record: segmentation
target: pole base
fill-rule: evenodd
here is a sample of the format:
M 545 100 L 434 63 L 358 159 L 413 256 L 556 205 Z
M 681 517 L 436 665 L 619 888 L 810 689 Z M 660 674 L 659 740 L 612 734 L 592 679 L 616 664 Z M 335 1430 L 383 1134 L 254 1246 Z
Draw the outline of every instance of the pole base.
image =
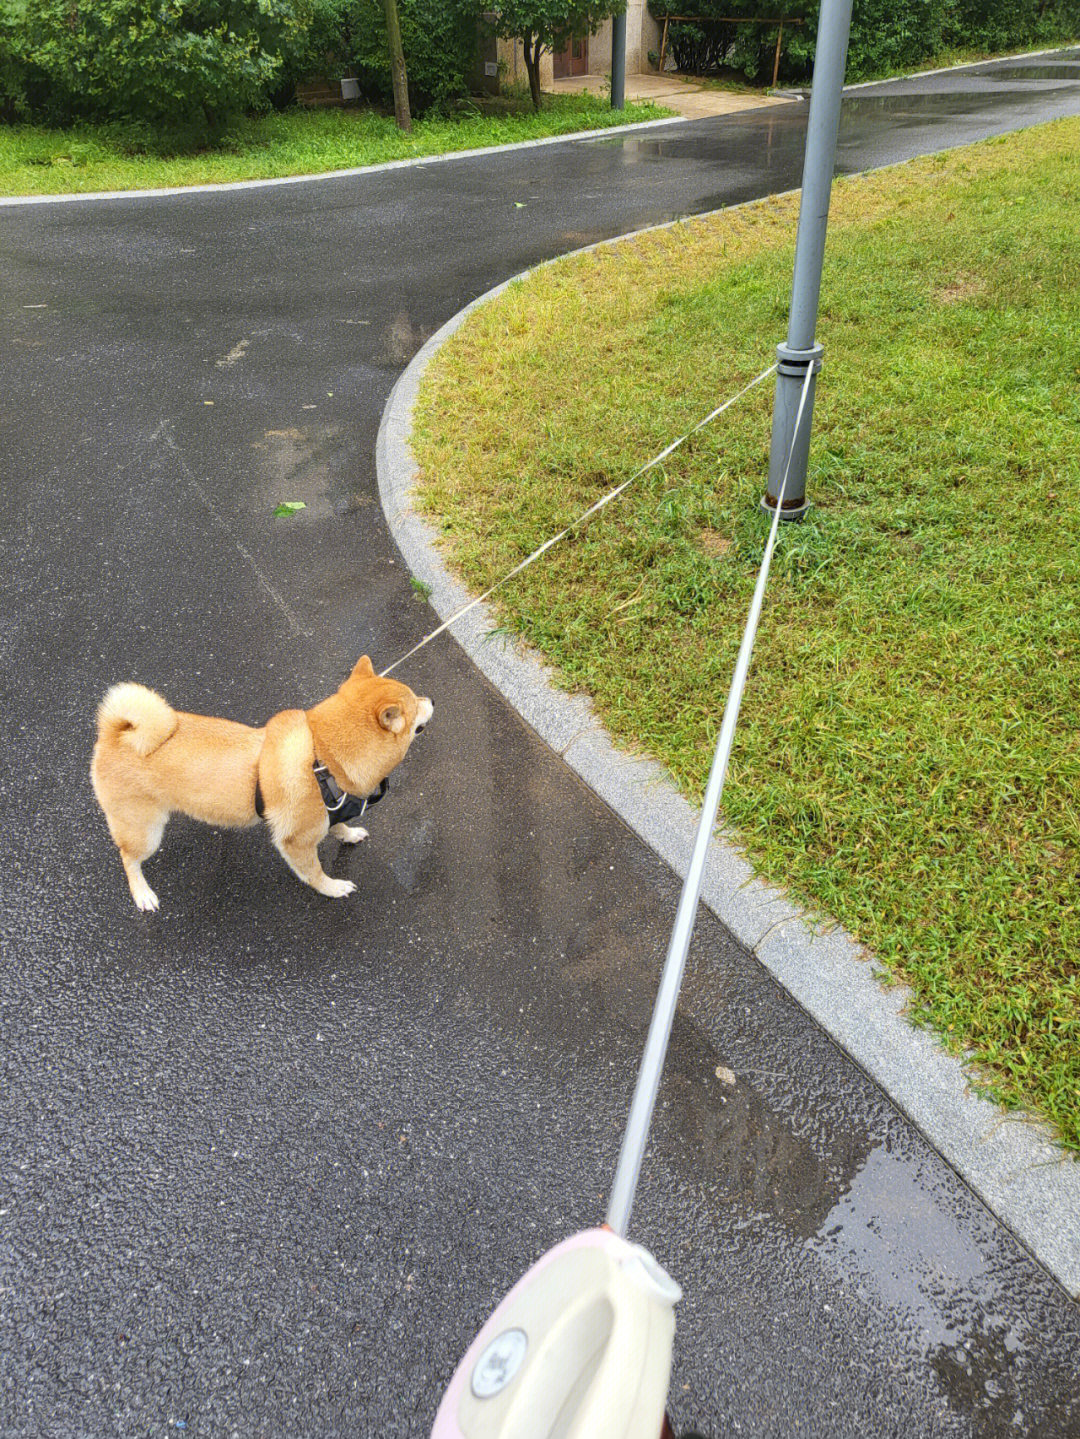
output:
M 781 522 L 800 521 L 811 507 L 811 502 L 805 499 L 790 501 L 785 500 L 781 510 Z M 776 506 L 775 499 L 766 493 L 760 500 L 760 509 L 770 515 L 775 513 Z

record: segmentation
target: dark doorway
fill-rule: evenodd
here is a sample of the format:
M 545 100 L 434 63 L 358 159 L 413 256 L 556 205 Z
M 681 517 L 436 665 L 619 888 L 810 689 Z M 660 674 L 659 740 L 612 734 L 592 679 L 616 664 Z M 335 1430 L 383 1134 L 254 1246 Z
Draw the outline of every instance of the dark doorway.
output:
M 553 53 L 553 78 L 557 79 L 572 76 L 584 75 L 588 73 L 588 36 L 571 39 L 563 50 Z

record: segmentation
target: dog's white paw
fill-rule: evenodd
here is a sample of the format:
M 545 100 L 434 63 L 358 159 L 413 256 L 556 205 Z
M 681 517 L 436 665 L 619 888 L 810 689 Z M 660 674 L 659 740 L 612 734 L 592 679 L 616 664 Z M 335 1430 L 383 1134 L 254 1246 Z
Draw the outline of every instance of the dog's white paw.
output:
M 356 844 L 368 838 L 368 831 L 360 826 L 352 826 L 342 823 L 337 823 L 330 827 L 330 835 L 347 844 Z
M 321 892 L 329 897 L 343 898 L 354 892 L 356 888 L 355 883 L 348 880 L 327 878 Z
M 132 885 L 132 894 L 137 907 L 141 912 L 156 912 L 159 908 L 159 898 L 146 881 L 142 880 L 139 886 Z

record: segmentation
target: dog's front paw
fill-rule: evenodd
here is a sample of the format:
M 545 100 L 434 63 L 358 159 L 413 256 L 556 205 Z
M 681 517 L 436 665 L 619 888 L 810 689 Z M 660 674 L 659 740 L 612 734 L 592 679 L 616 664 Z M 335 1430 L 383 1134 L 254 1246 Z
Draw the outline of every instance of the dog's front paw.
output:
M 157 895 L 140 873 L 130 880 L 130 888 L 135 904 L 140 911 L 149 913 L 156 912 L 159 908 L 159 899 Z
M 344 823 L 337 823 L 330 827 L 330 835 L 344 843 L 353 844 L 359 843 L 368 837 L 368 831 L 360 826 L 350 826 Z
M 355 891 L 356 885 L 352 881 L 327 877 L 321 888 L 321 892 L 328 897 L 339 898 L 344 898 Z

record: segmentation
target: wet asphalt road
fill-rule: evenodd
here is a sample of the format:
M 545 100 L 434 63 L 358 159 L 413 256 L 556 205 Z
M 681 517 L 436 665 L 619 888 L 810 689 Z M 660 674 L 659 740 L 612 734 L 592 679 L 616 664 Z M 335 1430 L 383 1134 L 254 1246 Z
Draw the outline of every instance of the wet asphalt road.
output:
M 431 625 L 386 534 L 375 493 L 373 451 L 379 416 L 397 374 L 424 338 L 476 294 L 535 261 L 599 237 L 798 184 L 804 106 L 749 116 L 305 185 L 212 195 L 35 207 L 0 212 L 2 733 L 0 937 L 0 1431 L 2 1435 L 422 1435 L 459 1354 L 498 1297 L 551 1242 L 600 1219 L 676 897 L 674 878 L 520 723 L 449 642 L 425 649 L 404 676 L 437 707 L 357 853 L 328 846 L 328 869 L 358 882 L 352 900 L 332 903 L 299 886 L 259 833 L 216 833 L 177 819 L 147 874 L 163 900 L 158 916 L 137 916 L 87 782 L 94 704 L 110 681 L 135 677 L 182 706 L 251 721 L 323 697 L 363 650 L 385 665 Z M 910 1127 L 711 917 L 700 922 L 633 1229 L 683 1283 L 671 1405 L 678 1427 L 696 1421 L 709 1435 L 1080 1435 L 1078 1310 Z M 839 163 L 852 171 L 1080 109 L 1080 66 L 1074 58 L 857 91 L 847 100 Z M 280 499 L 307 501 L 294 521 L 270 518 Z

